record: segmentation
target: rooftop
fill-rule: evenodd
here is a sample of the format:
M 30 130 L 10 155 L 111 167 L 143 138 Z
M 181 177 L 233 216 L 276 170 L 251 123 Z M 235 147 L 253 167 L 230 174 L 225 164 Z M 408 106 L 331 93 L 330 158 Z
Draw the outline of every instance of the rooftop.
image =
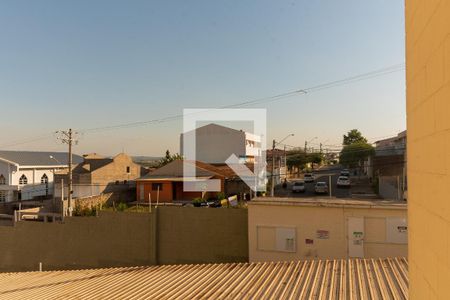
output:
M 67 152 L 58 152 L 24 151 L 10 151 L 0 150 L 0 158 L 19 165 L 22 166 L 68 166 L 68 156 Z M 77 164 L 83 161 L 83 157 L 73 154 L 73 163 Z
M 170 179 L 176 179 L 183 178 L 184 174 L 183 169 L 183 163 L 187 163 L 195 166 L 196 170 L 196 176 L 200 178 L 210 178 L 214 176 L 220 176 L 226 178 L 233 178 L 238 177 L 231 168 L 225 165 L 221 166 L 216 166 L 202 162 L 198 161 L 178 160 L 174 160 L 166 165 L 140 178 L 140 180 Z
M 404 201 L 395 201 L 376 199 L 354 199 L 332 198 L 321 198 L 315 197 L 311 198 L 267 197 L 259 197 L 261 198 L 256 198 L 247 203 L 250 205 L 276 205 L 299 206 L 310 206 L 333 207 L 344 207 L 349 208 L 353 207 L 360 208 L 379 208 L 402 209 L 407 209 L 407 203 Z
M 53 299 L 57 298 L 72 299 L 238 299 L 246 298 L 261 299 L 269 298 L 274 299 L 408 299 L 408 261 L 404 258 L 385 259 L 316 260 L 298 262 L 260 263 L 240 263 L 197 265 L 174 265 L 143 267 L 134 267 L 65 271 L 10 273 L 0 273 L 0 299 Z

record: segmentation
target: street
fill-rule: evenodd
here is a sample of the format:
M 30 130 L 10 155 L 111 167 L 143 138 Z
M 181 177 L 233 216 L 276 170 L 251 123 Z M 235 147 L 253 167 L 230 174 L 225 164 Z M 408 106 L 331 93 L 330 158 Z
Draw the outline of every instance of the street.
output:
M 305 183 L 305 192 L 301 193 L 292 193 L 292 186 L 293 182 L 303 180 L 301 179 L 291 179 L 289 180 L 286 188 L 284 188 L 280 185 L 275 188 L 275 196 L 284 197 L 291 197 L 306 198 L 319 196 L 320 197 L 325 197 L 330 195 L 328 194 L 315 194 L 314 189 L 315 183 L 321 181 L 326 182 L 329 186 L 329 179 L 331 175 L 331 191 L 332 197 L 341 198 L 351 198 L 351 188 L 337 187 L 337 180 L 342 169 L 342 166 L 327 166 L 313 172 L 315 175 L 315 181 L 310 183 Z

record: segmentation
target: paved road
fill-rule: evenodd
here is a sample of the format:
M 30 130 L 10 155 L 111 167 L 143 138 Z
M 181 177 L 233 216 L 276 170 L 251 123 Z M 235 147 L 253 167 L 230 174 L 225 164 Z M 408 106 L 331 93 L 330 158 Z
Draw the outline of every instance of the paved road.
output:
M 330 167 L 325 167 L 319 170 L 314 172 L 316 181 L 313 183 L 305 183 L 306 191 L 303 193 L 292 193 L 292 182 L 296 180 L 292 178 L 290 183 L 289 181 L 286 189 L 284 189 L 280 186 L 277 186 L 275 190 L 275 196 L 290 197 L 300 197 L 298 198 L 312 197 L 321 196 L 319 197 L 329 196 L 323 194 L 319 195 L 315 194 L 314 189 L 315 183 L 319 181 L 323 181 L 329 184 L 329 179 L 330 175 L 332 184 L 331 189 L 333 197 L 342 198 L 347 198 L 351 197 L 351 188 L 337 188 L 337 180 L 340 173 L 341 167 L 336 167 L 332 166 Z

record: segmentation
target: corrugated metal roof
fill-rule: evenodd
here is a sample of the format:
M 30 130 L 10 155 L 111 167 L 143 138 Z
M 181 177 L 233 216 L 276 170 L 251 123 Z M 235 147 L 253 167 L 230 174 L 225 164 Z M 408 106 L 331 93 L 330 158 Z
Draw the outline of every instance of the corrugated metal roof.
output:
M 51 152 L 29 151 L 10 151 L 0 150 L 0 157 L 7 160 L 18 164 L 22 166 L 47 166 L 68 165 L 68 154 L 65 152 Z M 73 163 L 77 164 L 83 161 L 83 157 L 73 154 Z
M 202 265 L 174 265 L 83 270 L 15 273 L 0 273 L 0 299 L 250 299 L 408 299 L 408 264 L 405 258 L 385 259 L 317 260 L 297 262 L 208 264 Z

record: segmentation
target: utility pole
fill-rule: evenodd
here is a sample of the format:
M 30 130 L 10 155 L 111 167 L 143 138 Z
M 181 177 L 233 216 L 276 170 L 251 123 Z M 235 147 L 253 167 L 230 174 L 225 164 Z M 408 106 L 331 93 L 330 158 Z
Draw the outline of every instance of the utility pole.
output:
M 276 145 L 280 144 L 285 140 L 290 137 L 295 135 L 292 133 L 291 133 L 281 140 L 282 141 L 276 142 L 274 138 L 273 140 L 272 149 L 272 164 L 271 171 L 272 169 L 271 176 L 271 197 L 274 197 L 274 184 L 275 186 L 274 179 L 274 174 L 275 156 L 275 149 Z M 280 179 L 281 177 L 281 171 L 280 173 Z
M 68 131 L 59 131 L 55 132 L 59 135 L 58 139 L 63 143 L 68 144 L 68 169 L 69 167 L 68 176 L 68 204 L 69 216 L 72 216 L 73 205 L 72 201 L 73 191 L 72 185 L 73 187 L 72 167 L 73 161 L 72 148 L 74 144 L 77 144 L 77 140 L 73 137 L 78 133 L 71 130 L 73 129 L 69 129 Z
M 273 139 L 272 152 L 272 159 L 271 176 L 271 197 L 274 197 L 274 184 L 275 186 L 274 179 L 274 174 L 275 156 L 275 151 L 276 143 L 275 139 Z
M 304 150 L 306 154 L 307 151 L 307 141 L 305 141 L 305 143 Z

